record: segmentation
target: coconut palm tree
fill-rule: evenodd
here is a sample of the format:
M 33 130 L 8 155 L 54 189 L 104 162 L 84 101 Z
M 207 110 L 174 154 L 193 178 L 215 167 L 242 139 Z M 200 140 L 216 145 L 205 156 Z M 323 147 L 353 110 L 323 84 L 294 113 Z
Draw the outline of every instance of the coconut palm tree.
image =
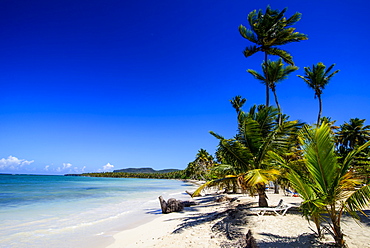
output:
M 268 151 L 273 151 L 278 152 L 289 148 L 288 138 L 297 130 L 297 121 L 286 121 L 279 125 L 276 124 L 276 118 L 279 112 L 272 106 L 268 107 L 262 105 L 258 106 L 253 106 L 248 113 L 241 112 L 239 115 L 239 122 L 241 125 L 238 135 L 232 139 L 227 139 L 213 132 L 210 133 L 220 141 L 217 152 L 222 164 L 216 167 L 217 171 L 224 170 L 225 172 L 221 178 L 210 181 L 203 185 L 194 192 L 193 196 L 199 195 L 204 188 L 222 184 L 232 181 L 237 182 L 243 190 L 250 190 L 251 193 L 257 192 L 259 197 L 259 206 L 268 206 L 265 190 L 267 183 L 275 180 L 280 173 L 268 163 Z
M 317 123 L 318 127 L 320 124 L 320 120 L 322 113 L 322 102 L 321 95 L 323 90 L 330 80 L 335 74 L 339 72 L 339 70 L 337 70 L 331 73 L 330 72 L 336 64 L 333 64 L 326 69 L 326 66 L 321 62 L 320 61 L 317 65 L 313 65 L 312 68 L 308 67 L 304 67 L 305 72 L 305 76 L 298 75 L 298 77 L 302 78 L 307 84 L 307 85 L 315 91 L 315 99 L 318 98 L 319 104 L 319 111 L 318 116 Z
M 264 53 L 264 61 L 267 65 L 268 55 L 276 55 L 282 58 L 288 64 L 294 65 L 292 56 L 286 51 L 277 47 L 293 42 L 297 42 L 308 39 L 307 35 L 294 31 L 296 30 L 292 26 L 301 19 L 301 13 L 296 13 L 289 18 L 283 17 L 287 9 L 286 8 L 281 11 L 277 10 L 272 10 L 268 5 L 264 14 L 261 9 L 250 12 L 247 17 L 250 28 L 240 25 L 239 28 L 240 35 L 256 45 L 246 47 L 243 53 L 245 57 L 249 57 L 260 51 Z M 266 106 L 269 106 L 269 88 L 266 84 Z
M 200 149 L 196 155 L 196 157 L 194 161 L 189 163 L 186 169 L 185 170 L 185 175 L 189 178 L 201 180 L 206 180 L 210 178 L 210 171 L 214 164 L 214 160 L 213 156 L 208 153 L 205 149 Z
M 267 63 L 262 63 L 262 68 L 263 74 L 261 74 L 251 69 L 246 70 L 251 74 L 258 80 L 269 87 L 272 91 L 274 95 L 276 105 L 279 112 L 279 125 L 281 122 L 281 109 L 276 92 L 276 84 L 286 79 L 290 73 L 294 72 L 294 71 L 298 70 L 298 67 L 290 65 L 286 66 L 284 66 L 284 65 L 281 58 L 276 61 L 272 61 L 268 60 Z
M 365 125 L 365 119 L 353 118 L 355 119 L 350 119 L 348 123 L 346 122 L 340 126 L 339 130 L 336 134 L 336 143 L 340 159 L 342 159 L 350 152 L 356 147 L 362 145 L 370 140 L 370 125 Z M 370 173 L 370 162 L 368 158 L 370 157 L 370 149 L 366 149 L 356 156 L 355 162 L 352 166 L 352 169 L 355 171 L 357 176 L 363 179 L 364 183 L 369 183 Z
M 230 100 L 229 100 L 232 105 L 232 107 L 236 110 L 237 116 L 238 117 L 242 107 L 245 103 L 248 100 L 244 98 L 243 98 L 239 95 L 237 96 L 236 96 Z M 238 121 L 238 129 L 240 128 L 240 124 Z
M 356 146 L 361 145 L 365 143 L 370 140 L 370 125 L 366 125 L 366 127 L 364 124 L 366 120 L 365 119 L 353 118 L 355 119 L 350 119 L 348 123 L 346 121 L 342 126 L 341 124 L 340 129 L 338 133 L 338 143 L 343 146 L 347 149 L 349 150 L 353 150 Z
M 370 202 L 370 185 L 365 185 L 358 189 L 354 188 L 360 182 L 354 177 L 354 173 L 349 169 L 357 153 L 369 146 L 370 142 L 365 143 L 363 146 L 356 148 L 345 157 L 342 162 L 338 160 L 335 150 L 334 139 L 330 129 L 327 123 L 324 123 L 316 128 L 312 128 L 306 125 L 300 132 L 300 138 L 304 156 L 304 161 L 307 172 L 304 176 L 292 168 L 288 178 L 296 190 L 304 200 L 301 206 L 303 213 L 306 217 L 311 216 L 317 227 L 320 234 L 320 223 L 326 221 L 338 247 L 344 247 L 345 243 L 341 226 L 342 213 L 346 212 L 354 218 L 359 218 L 357 211 L 361 211 Z
M 236 110 L 237 114 L 238 115 L 241 110 L 242 106 L 244 105 L 247 100 L 248 99 L 242 98 L 243 97 L 239 95 L 237 96 L 236 96 L 230 100 L 229 100 L 235 110 Z

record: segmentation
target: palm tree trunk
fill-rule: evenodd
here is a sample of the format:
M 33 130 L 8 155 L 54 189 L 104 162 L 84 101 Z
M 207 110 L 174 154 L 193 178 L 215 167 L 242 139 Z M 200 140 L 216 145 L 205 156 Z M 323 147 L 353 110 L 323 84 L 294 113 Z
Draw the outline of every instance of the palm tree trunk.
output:
M 317 126 L 321 125 L 320 124 L 320 121 L 322 113 L 322 103 L 321 94 L 319 94 L 317 95 L 319 102 L 319 110 L 317 122 Z
M 319 238 L 322 238 L 323 234 L 322 236 L 321 225 L 320 215 L 316 214 L 318 215 L 312 215 L 312 219 L 316 226 L 317 232 Z
M 276 91 L 275 89 L 272 89 L 274 95 L 275 101 L 277 107 L 279 112 L 278 119 L 278 124 L 281 125 L 282 123 L 282 119 L 281 110 L 278 100 L 277 96 Z
M 266 84 L 266 107 L 270 106 L 269 105 L 269 86 L 267 82 Z M 264 64 L 265 62 L 266 71 L 268 71 L 268 63 L 267 59 L 268 61 L 268 55 L 266 51 L 265 54 L 265 59 Z M 266 80 L 268 83 L 268 76 L 266 73 Z
M 274 185 L 274 194 L 279 194 L 279 187 L 278 180 L 275 180 Z
M 267 196 L 265 190 L 265 185 L 262 185 L 257 187 L 257 191 L 259 196 L 259 207 L 268 207 L 267 198 Z
M 330 219 L 331 219 L 334 236 L 335 242 L 337 247 L 346 247 L 344 237 L 344 235 L 341 228 L 340 221 L 342 213 L 342 210 L 337 211 L 335 205 L 331 205 L 330 208 Z

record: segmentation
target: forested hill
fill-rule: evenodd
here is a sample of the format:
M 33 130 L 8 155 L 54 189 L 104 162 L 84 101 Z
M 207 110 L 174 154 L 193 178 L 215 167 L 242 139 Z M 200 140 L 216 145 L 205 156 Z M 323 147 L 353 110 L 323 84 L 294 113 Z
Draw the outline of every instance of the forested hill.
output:
M 167 173 L 176 171 L 180 171 L 177 169 L 171 169 L 155 170 L 151 168 L 128 168 L 124 169 L 115 170 L 112 172 L 116 172 L 133 173 Z

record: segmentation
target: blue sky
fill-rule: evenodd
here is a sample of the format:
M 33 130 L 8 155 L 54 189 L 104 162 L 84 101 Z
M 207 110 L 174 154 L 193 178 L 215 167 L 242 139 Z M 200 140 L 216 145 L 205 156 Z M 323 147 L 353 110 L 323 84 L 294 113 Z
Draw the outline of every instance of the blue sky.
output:
M 265 102 L 264 86 L 247 73 L 247 69 L 259 70 L 264 55 L 258 54 L 246 59 L 241 52 L 251 43 L 241 37 L 237 29 L 240 24 L 247 25 L 246 16 L 253 9 L 265 9 L 269 3 L 274 10 L 288 7 L 287 17 L 301 11 L 303 19 L 294 27 L 309 36 L 309 40 L 283 46 L 293 55 L 295 63 L 300 69 L 276 88 L 283 111 L 293 118 L 313 124 L 317 118 L 318 104 L 313 93 L 297 75 L 303 75 L 303 67 L 322 62 L 327 65 L 336 64 L 335 69 L 341 70 L 331 81 L 323 93 L 323 114 L 342 124 L 352 118 L 370 119 L 370 86 L 367 75 L 370 53 L 368 46 L 369 35 L 368 2 L 364 0 L 344 1 L 298 1 L 294 0 L 274 1 L 211 1 L 207 0 L 191 1 L 164 0 L 160 1 L 76 0 L 33 1 L 19 0 L 2 0 L 0 4 L 0 64 L 0 80 L 2 93 L 0 99 L 0 173 L 60 174 L 102 171 L 131 167 L 173 168 L 184 169 L 201 147 L 213 154 L 218 142 L 208 131 L 214 131 L 226 137 L 232 137 L 236 130 L 236 115 L 228 100 L 237 95 L 247 98 L 245 109 Z

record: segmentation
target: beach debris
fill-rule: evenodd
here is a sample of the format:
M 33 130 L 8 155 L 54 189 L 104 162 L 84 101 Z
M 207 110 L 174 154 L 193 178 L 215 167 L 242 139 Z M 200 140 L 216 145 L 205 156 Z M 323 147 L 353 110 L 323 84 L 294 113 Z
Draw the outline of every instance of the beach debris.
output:
M 168 199 L 167 203 L 162 196 L 159 196 L 160 206 L 161 204 L 162 213 L 166 214 L 168 213 L 175 212 L 179 212 L 183 210 L 185 206 L 186 207 L 189 207 L 193 205 L 196 205 L 196 203 L 191 201 L 185 201 L 177 200 L 173 198 Z
M 251 230 L 249 230 L 246 235 L 246 248 L 258 248 L 258 246 L 255 239 L 252 234 Z

